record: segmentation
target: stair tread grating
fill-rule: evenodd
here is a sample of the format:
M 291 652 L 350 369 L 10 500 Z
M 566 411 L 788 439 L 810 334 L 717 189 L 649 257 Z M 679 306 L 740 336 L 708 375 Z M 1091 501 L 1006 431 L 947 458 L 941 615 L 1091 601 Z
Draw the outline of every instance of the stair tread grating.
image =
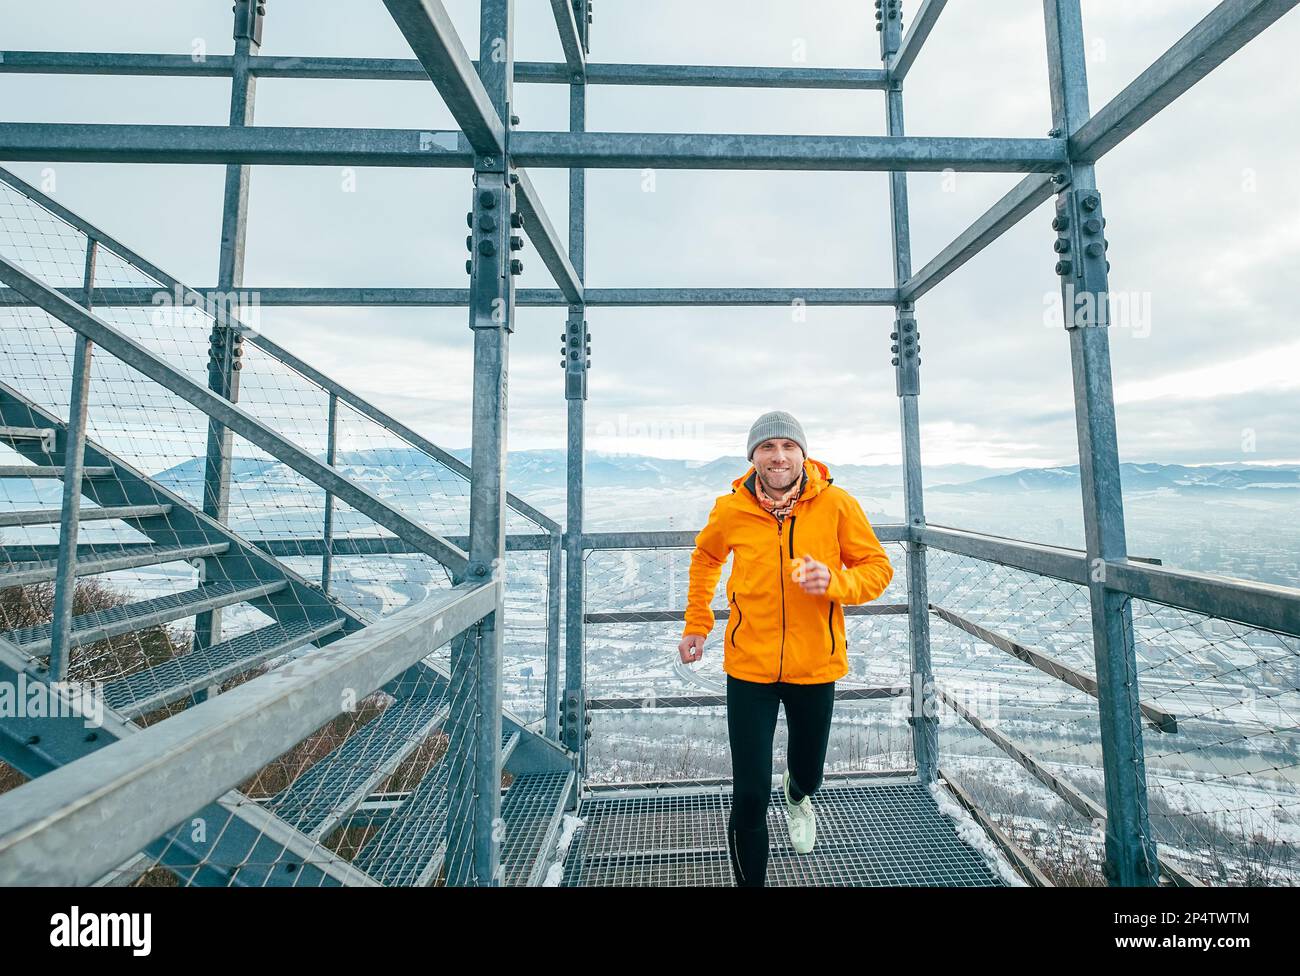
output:
M 202 585 L 194 589 L 162 596 L 139 602 L 80 615 L 73 618 L 72 627 L 74 643 L 78 635 L 104 627 L 115 628 L 140 618 L 157 614 L 177 613 L 175 619 L 187 615 L 183 612 L 193 604 L 245 594 L 249 596 L 263 595 L 280 589 L 287 585 L 284 579 L 253 584 L 246 582 L 222 582 Z M 28 649 L 49 643 L 52 624 L 47 623 L 6 632 L 3 636 L 21 648 Z
M 137 568 L 221 553 L 229 549 L 227 542 L 185 546 L 163 546 L 148 544 L 119 552 L 101 553 L 78 559 L 76 563 L 76 575 L 94 575 L 95 573 Z M 0 588 L 34 583 L 52 579 L 57 568 L 57 560 L 33 560 L 9 563 L 0 570 Z
M 416 884 L 421 875 L 442 857 L 444 842 L 443 829 L 446 817 L 448 764 L 441 760 L 421 781 L 413 792 L 370 839 L 352 862 L 382 884 L 390 886 L 408 886 Z M 503 752 L 508 752 L 512 740 L 518 733 L 503 730 L 502 741 Z
M 345 743 L 318 762 L 272 799 L 267 806 L 278 815 L 304 833 L 315 834 L 341 802 L 357 793 L 384 763 L 395 755 L 415 748 L 428 733 L 421 731 L 445 719 L 448 701 L 442 694 L 433 693 L 421 698 L 395 702 L 347 739 Z
M 204 677 L 231 666 L 272 653 L 287 651 L 333 631 L 342 625 L 342 619 L 327 621 L 302 620 L 284 624 L 277 623 L 240 635 L 207 648 L 201 648 L 105 685 L 103 695 L 105 704 L 114 709 L 139 713 L 136 704 L 182 689 L 205 686 Z
M 572 775 L 569 771 L 526 773 L 515 778 L 502 804 L 501 816 L 507 826 L 500 856 L 503 886 L 518 886 L 526 884 L 537 858 L 552 828 L 557 807 L 567 791 Z

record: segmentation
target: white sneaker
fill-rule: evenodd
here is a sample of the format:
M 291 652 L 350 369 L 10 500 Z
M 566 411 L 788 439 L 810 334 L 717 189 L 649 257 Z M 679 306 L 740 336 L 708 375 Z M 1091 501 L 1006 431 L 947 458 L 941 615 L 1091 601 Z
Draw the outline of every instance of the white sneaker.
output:
M 803 854 L 809 853 L 815 845 L 816 829 L 816 816 L 810 796 L 806 796 L 797 804 L 792 802 L 789 791 L 790 774 L 787 768 L 783 773 L 782 784 L 786 805 L 788 826 L 792 844 L 796 852 Z

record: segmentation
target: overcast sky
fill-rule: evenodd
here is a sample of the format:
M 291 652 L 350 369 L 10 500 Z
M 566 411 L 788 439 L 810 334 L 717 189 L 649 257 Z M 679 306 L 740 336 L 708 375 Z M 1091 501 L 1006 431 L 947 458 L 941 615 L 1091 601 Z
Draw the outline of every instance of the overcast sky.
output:
M 1134 315 L 1111 330 L 1123 460 L 1289 462 L 1300 460 L 1300 346 L 1293 298 L 1300 248 L 1300 15 L 1292 12 L 1097 164 L 1108 217 L 1112 290 L 1130 298 Z M 835 463 L 896 463 L 900 452 L 886 309 L 810 309 L 799 326 L 786 308 L 590 310 L 593 357 L 588 406 L 588 449 L 696 459 L 743 453 L 749 424 L 763 411 L 786 408 L 803 422 L 811 455 Z M 891 287 L 889 213 L 885 174 L 657 171 L 607 170 L 588 174 L 588 285 Z M 1067 340 L 1052 304 L 1058 296 L 1050 201 L 918 303 L 923 342 L 922 444 L 925 462 L 1018 466 L 1077 462 Z M 362 169 L 349 193 L 339 167 L 257 167 L 252 174 L 246 286 L 465 286 L 463 236 L 470 185 L 467 171 Z M 471 338 L 464 309 L 263 309 L 261 327 L 280 342 L 448 448 L 468 445 Z M 871 2 L 597 0 L 592 36 L 592 61 L 879 67 Z M 1040 0 L 951 0 L 905 85 L 909 134 L 1041 138 L 1051 126 Z M 57 198 L 187 283 L 216 283 L 223 169 L 211 166 L 4 163 L 34 183 L 52 169 Z M 588 95 L 589 130 L 882 134 L 882 93 L 596 87 Z M 0 49 L 230 54 L 229 0 L 0 0 Z M 113 78 L 0 74 L 0 117 L 7 121 L 225 124 L 230 83 L 221 79 Z M 411 128 L 454 127 L 431 83 L 259 81 L 256 123 Z M 1209 0 L 1084 0 L 1092 108 L 1097 110 L 1215 5 Z M 411 53 L 379 0 L 269 0 L 262 54 L 409 57 Z M 566 416 L 558 349 L 565 314 L 561 309 L 521 309 L 511 344 L 509 449 L 562 448 Z M 918 269 L 1019 179 L 1014 174 L 912 174 L 913 265 Z M 547 0 L 517 0 L 517 60 L 563 60 Z M 523 129 L 567 129 L 567 86 L 518 85 L 515 95 Z M 556 227 L 567 230 L 565 172 L 531 172 Z M 477 57 L 477 3 L 447 3 L 470 53 Z M 553 286 L 531 247 L 521 287 Z

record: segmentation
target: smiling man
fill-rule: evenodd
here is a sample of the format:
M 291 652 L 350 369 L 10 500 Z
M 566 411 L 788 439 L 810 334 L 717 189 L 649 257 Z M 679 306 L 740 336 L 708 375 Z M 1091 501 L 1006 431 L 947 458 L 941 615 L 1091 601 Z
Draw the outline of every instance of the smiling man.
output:
M 815 814 L 810 797 L 821 785 L 837 680 L 849 672 L 843 606 L 870 602 L 880 596 L 893 578 L 893 568 L 857 499 L 833 483 L 826 464 L 808 457 L 803 427 L 789 413 L 774 410 L 759 417 L 750 430 L 747 455 L 752 466 L 732 483 L 731 492 L 717 499 L 692 553 L 687 611 L 679 653 L 683 663 L 699 661 L 716 618 L 710 606 L 724 561 L 734 551 L 734 562 L 727 586 L 729 610 L 724 636 L 723 668 L 727 676 L 727 718 L 733 769 L 733 801 L 728 826 L 728 842 L 737 886 L 764 886 L 769 844 L 766 819 L 772 789 L 773 743 L 779 704 L 784 704 L 788 731 L 787 765 L 782 784 L 792 845 L 798 853 L 809 853 L 815 844 Z

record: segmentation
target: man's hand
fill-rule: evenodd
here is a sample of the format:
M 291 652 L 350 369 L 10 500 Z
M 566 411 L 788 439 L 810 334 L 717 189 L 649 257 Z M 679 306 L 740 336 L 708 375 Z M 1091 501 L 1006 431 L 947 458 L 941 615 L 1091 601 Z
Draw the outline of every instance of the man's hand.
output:
M 693 634 L 684 636 L 679 645 L 679 652 L 682 663 L 692 663 L 701 659 L 706 636 Z
M 814 559 L 809 555 L 805 553 L 802 565 L 797 568 L 794 573 L 795 581 L 799 583 L 805 592 L 811 595 L 823 595 L 829 586 L 831 578 L 829 566 Z

